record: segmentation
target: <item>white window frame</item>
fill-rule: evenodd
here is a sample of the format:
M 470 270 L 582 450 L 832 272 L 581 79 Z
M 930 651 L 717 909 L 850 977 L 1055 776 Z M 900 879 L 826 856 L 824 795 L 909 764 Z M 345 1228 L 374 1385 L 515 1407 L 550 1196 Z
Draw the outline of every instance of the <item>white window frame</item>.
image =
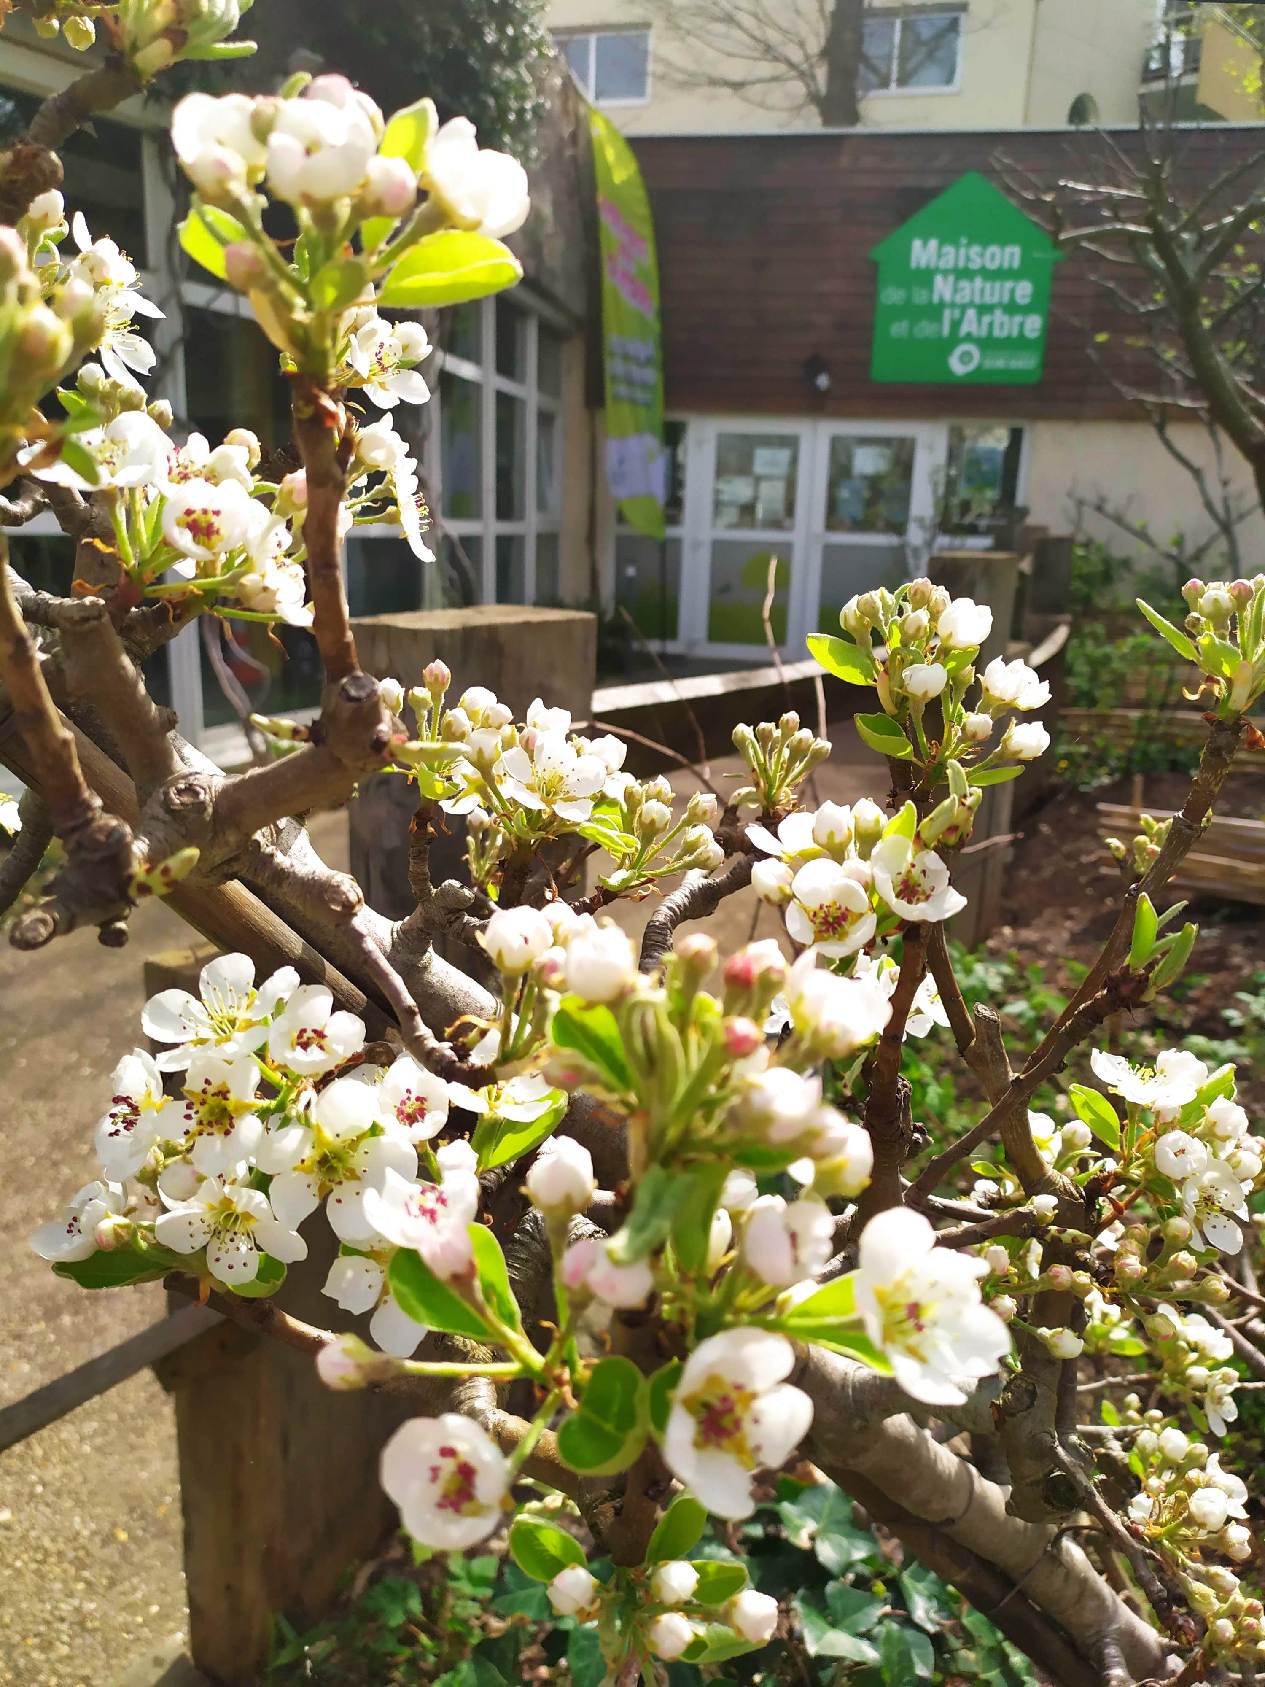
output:
M 480 510 L 478 518 L 452 518 L 445 514 L 442 455 L 442 390 L 437 377 L 432 384 L 428 440 L 427 485 L 431 495 L 435 536 L 472 537 L 481 541 L 480 602 L 497 603 L 497 539 L 522 538 L 524 554 L 523 603 L 536 602 L 538 538 L 552 534 L 561 546 L 561 477 L 563 442 L 563 395 L 543 392 L 539 383 L 539 337 L 542 323 L 565 338 L 573 325 L 532 290 L 521 286 L 501 299 L 523 316 L 526 336 L 524 377 L 521 381 L 498 372 L 496 358 L 496 297 L 479 302 L 480 356 L 477 362 L 437 348 L 433 356 L 435 375 L 446 371 L 475 385 L 479 394 L 480 457 L 481 463 Z M 496 509 L 496 395 L 505 393 L 523 403 L 526 420 L 523 467 L 524 483 L 523 515 L 501 518 Z M 553 511 L 541 507 L 539 496 L 539 416 L 543 412 L 553 415 L 555 435 Z
M 649 105 L 652 97 L 653 70 L 652 27 L 646 24 L 618 28 L 560 29 L 553 32 L 553 38 L 566 65 L 581 91 L 590 102 L 605 107 L 637 107 Z M 646 41 L 646 69 L 645 92 L 639 96 L 622 96 L 611 98 L 599 98 L 596 92 L 596 55 L 598 39 L 613 36 L 644 36 Z M 572 44 L 579 41 L 587 42 L 587 70 L 583 79 L 575 70 L 562 50 L 563 43 Z
M 881 87 L 860 90 L 860 99 L 925 96 L 940 97 L 961 92 L 967 10 L 966 5 L 958 6 L 930 6 L 925 8 L 875 9 L 866 13 L 864 22 L 890 21 L 895 25 L 890 71 L 893 78 L 898 74 L 903 23 L 931 17 L 954 17 L 958 20 L 957 45 L 953 78 L 948 83 L 923 85 L 903 85 L 893 80 Z

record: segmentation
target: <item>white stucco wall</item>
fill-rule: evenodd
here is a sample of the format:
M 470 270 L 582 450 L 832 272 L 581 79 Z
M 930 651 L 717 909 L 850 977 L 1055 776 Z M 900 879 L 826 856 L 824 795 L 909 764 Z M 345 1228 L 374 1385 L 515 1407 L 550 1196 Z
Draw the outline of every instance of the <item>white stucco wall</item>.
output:
M 898 91 L 869 96 L 863 104 L 863 122 L 869 126 L 956 129 L 1062 125 L 1077 94 L 1093 95 L 1101 122 L 1135 121 L 1141 66 L 1156 11 L 1152 0 L 963 0 L 967 10 L 959 87 L 951 91 Z M 793 83 L 761 89 L 758 102 L 718 88 L 682 88 L 670 72 L 673 61 L 707 72 L 709 64 L 697 45 L 675 33 L 661 5 L 649 10 L 643 0 L 552 0 L 547 16 L 551 29 L 652 27 L 651 94 L 646 102 L 611 102 L 605 109 L 626 133 L 707 133 L 816 126 L 816 118 Z M 776 0 L 779 17 L 801 21 L 805 39 L 821 32 L 818 0 Z M 714 57 L 710 63 L 717 76 L 747 69 Z M 689 0 L 677 0 L 681 14 L 688 13 Z
M 1024 496 L 1034 519 L 1057 532 L 1075 531 L 1078 499 L 1102 500 L 1136 526 L 1144 523 L 1158 539 L 1183 534 L 1189 543 L 1200 543 L 1212 529 L 1191 476 L 1170 457 L 1147 424 L 1120 422 L 1039 422 L 1029 427 Z M 1251 516 L 1238 528 L 1241 572 L 1256 573 L 1265 557 L 1265 523 L 1248 474 L 1238 456 L 1227 445 L 1225 459 L 1226 476 L 1241 507 L 1251 508 Z M 1173 443 L 1207 474 L 1210 487 L 1218 486 L 1218 472 L 1208 436 L 1198 424 L 1184 423 L 1173 426 Z M 1112 520 L 1081 510 L 1080 527 L 1088 536 L 1102 540 L 1120 554 L 1145 559 L 1147 547 L 1134 541 Z M 1218 573 L 1210 553 L 1205 566 L 1208 573 Z

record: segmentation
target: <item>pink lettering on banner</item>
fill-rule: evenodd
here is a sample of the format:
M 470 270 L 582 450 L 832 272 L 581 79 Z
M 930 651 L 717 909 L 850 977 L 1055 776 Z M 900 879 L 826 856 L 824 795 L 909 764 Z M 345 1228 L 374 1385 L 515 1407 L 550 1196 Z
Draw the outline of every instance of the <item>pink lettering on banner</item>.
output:
M 649 247 L 647 241 L 629 224 L 615 204 L 603 197 L 599 202 L 602 219 L 616 243 L 606 253 L 606 272 L 609 281 L 630 308 L 649 316 L 654 312 L 653 297 L 650 287 L 637 273 L 638 267 L 649 263 Z
M 602 197 L 599 202 L 600 213 L 608 228 L 614 235 L 633 263 L 644 264 L 649 261 L 649 249 L 647 241 L 625 218 L 617 205 L 608 198 Z

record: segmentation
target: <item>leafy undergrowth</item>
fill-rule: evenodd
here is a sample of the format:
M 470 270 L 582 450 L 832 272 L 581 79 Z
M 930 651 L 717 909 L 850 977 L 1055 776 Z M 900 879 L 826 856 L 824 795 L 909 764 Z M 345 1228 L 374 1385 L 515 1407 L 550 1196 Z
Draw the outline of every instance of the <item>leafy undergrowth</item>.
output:
M 778 1635 L 766 1648 L 734 1662 L 707 1669 L 676 1663 L 667 1670 L 671 1687 L 729 1683 L 733 1687 L 785 1684 L 861 1687 L 1036 1687 L 1024 1657 L 929 1569 L 903 1561 L 899 1546 L 882 1532 L 861 1527 L 851 1502 L 833 1482 L 807 1484 L 784 1476 L 750 1522 L 712 1533 L 697 1547 L 697 1556 L 727 1559 L 742 1551 L 754 1586 L 779 1598 L 784 1608 Z M 308 1681 L 326 1687 L 487 1687 L 532 1682 L 599 1687 L 605 1672 L 595 1631 L 552 1616 L 543 1585 L 531 1580 L 500 1552 L 445 1560 L 399 1543 L 332 1619 L 301 1635 L 281 1618 L 267 1678 L 271 1687 Z M 600 1579 L 610 1566 L 599 1559 L 588 1566 Z

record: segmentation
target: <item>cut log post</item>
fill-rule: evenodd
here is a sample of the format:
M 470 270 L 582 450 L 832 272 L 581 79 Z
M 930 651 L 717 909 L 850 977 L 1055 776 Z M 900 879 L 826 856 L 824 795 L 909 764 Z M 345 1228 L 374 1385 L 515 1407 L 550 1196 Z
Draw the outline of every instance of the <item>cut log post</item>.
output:
M 277 1612 L 302 1629 L 325 1614 L 345 1574 L 370 1555 L 396 1522 L 376 1474 L 380 1448 L 396 1425 L 415 1412 L 404 1400 L 383 1394 L 330 1392 L 319 1380 L 311 1358 L 224 1321 L 154 1367 L 174 1401 L 184 1529 L 184 1553 L 193 1663 L 212 1681 L 228 1687 L 247 1687 L 262 1680 Z M 349 1319 L 320 1290 L 338 1245 L 324 1224 L 309 1225 L 311 1255 L 291 1268 L 276 1300 L 286 1311 L 323 1327 L 364 1329 L 363 1321 Z M 146 961 L 146 995 L 168 988 L 196 989 L 197 974 L 214 949 L 175 950 Z M 172 1296 L 172 1306 L 188 1307 L 188 1299 Z
M 578 723 L 590 715 L 596 672 L 596 618 L 592 613 L 518 605 L 484 605 L 455 610 L 410 612 L 358 618 L 352 624 L 365 671 L 399 680 L 406 689 L 419 684 L 424 666 L 433 659 L 443 660 L 453 673 L 452 703 L 470 686 L 486 686 L 520 718 L 537 696 L 549 706 L 567 708 Z M 409 826 L 418 803 L 415 785 L 399 775 L 376 775 L 363 782 L 351 805 L 351 868 L 371 906 L 390 918 L 404 918 L 415 906 L 407 875 Z M 459 877 L 464 848 L 464 827 L 450 821 L 450 831 L 432 846 L 432 878 Z

